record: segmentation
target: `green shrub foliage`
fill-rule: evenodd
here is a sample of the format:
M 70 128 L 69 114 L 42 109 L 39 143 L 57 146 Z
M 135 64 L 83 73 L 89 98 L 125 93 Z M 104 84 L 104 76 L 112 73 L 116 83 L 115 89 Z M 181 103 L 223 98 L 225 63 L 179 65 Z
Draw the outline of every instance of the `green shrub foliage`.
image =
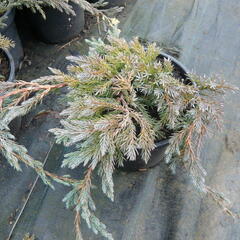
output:
M 114 192 L 113 173 L 116 166 L 122 166 L 125 161 L 134 161 L 140 152 L 143 159 L 148 162 L 156 142 L 165 139 L 169 139 L 165 160 L 174 172 L 178 165 L 185 169 L 200 192 L 208 194 L 223 207 L 226 212 L 231 213 L 223 196 L 206 185 L 204 179 L 206 173 L 201 164 L 199 156 L 203 138 L 208 132 L 209 126 L 221 126 L 222 104 L 219 99 L 227 90 L 234 90 L 234 88 L 227 85 L 221 80 L 217 78 L 200 77 L 190 73 L 187 81 L 179 77 L 173 65 L 169 59 L 160 60 L 158 57 L 161 51 L 154 43 L 144 47 L 137 38 L 129 42 L 119 37 L 120 31 L 114 26 L 108 34 L 105 42 L 100 39 L 93 39 L 88 41 L 90 48 L 88 56 L 68 57 L 72 64 L 69 65 L 67 74 L 52 68 L 53 75 L 41 78 L 31 82 L 0 83 L 0 100 L 2 107 L 0 127 L 0 150 L 12 166 L 20 170 L 20 161 L 35 169 L 46 184 L 52 185 L 52 180 L 56 181 L 71 187 L 72 189 L 63 200 L 69 208 L 74 208 L 76 215 L 75 223 L 77 239 L 82 239 L 79 225 L 81 216 L 95 233 L 99 233 L 107 239 L 113 239 L 112 235 L 106 230 L 106 226 L 94 214 L 96 207 L 91 194 L 93 173 L 96 172 L 102 179 L 102 192 L 114 201 Z M 40 162 L 32 159 L 27 153 L 26 149 L 15 142 L 14 137 L 9 132 L 8 125 L 13 118 L 26 114 L 54 89 L 66 86 L 69 90 L 67 97 L 69 104 L 61 114 L 63 118 L 61 121 L 62 127 L 49 130 L 56 136 L 57 143 L 62 143 L 66 146 L 75 146 L 75 150 L 65 155 L 62 166 L 72 169 L 85 166 L 87 170 L 84 177 L 80 180 L 65 176 L 58 176 L 44 170 Z

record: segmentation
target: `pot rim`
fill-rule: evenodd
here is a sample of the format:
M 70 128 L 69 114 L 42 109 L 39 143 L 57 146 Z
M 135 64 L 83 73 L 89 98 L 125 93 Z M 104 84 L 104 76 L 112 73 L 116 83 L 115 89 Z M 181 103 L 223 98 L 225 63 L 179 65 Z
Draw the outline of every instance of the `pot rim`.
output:
M 4 17 L 8 17 L 10 14 L 12 10 L 12 9 L 13 8 L 9 9 L 5 12 L 4 13 L 2 16 Z
M 160 52 L 159 56 L 161 56 L 161 55 L 166 58 L 170 60 L 180 67 L 185 73 L 186 75 L 190 72 L 182 63 L 172 56 L 166 53 L 162 52 Z
M 155 146 L 157 147 L 155 148 L 163 147 L 169 144 L 170 138 L 169 138 L 162 140 L 158 142 L 156 142 Z
M 1 49 L 6 55 L 8 59 L 10 65 L 9 68 L 10 66 L 10 71 L 9 76 L 6 82 L 13 82 L 15 79 L 15 64 L 12 56 L 10 52 L 8 51 L 10 50 Z
M 4 21 L 3 23 L 6 25 L 4 27 L 0 29 L 0 34 L 1 32 L 4 36 L 4 34 L 8 29 L 13 22 L 14 20 L 15 13 L 15 9 L 14 8 L 10 8 L 12 9 L 8 9 L 5 13 L 4 11 L 4 14 L 1 16 L 6 19 Z
M 168 59 L 174 63 L 180 67 L 178 68 L 181 68 L 186 76 L 189 72 L 188 70 L 182 63 L 172 56 L 166 53 L 162 52 L 160 52 L 159 56 L 163 56 L 163 57 Z M 169 144 L 170 138 L 169 136 L 168 138 L 160 141 L 156 142 L 156 148 L 163 147 Z

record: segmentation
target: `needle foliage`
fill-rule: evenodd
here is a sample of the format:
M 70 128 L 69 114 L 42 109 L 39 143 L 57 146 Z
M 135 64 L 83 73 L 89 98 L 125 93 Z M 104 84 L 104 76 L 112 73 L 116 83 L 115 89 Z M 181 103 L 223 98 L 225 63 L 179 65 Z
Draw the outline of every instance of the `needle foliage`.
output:
M 209 187 L 205 185 L 205 171 L 201 165 L 200 152 L 203 138 L 208 132 L 210 126 L 220 126 L 222 114 L 222 104 L 219 99 L 225 92 L 234 88 L 227 85 L 222 80 L 215 78 L 210 78 L 189 74 L 187 81 L 178 77 L 174 66 L 169 59 L 159 60 L 160 49 L 154 44 L 150 44 L 145 48 L 136 38 L 129 42 L 119 36 L 120 31 L 114 26 L 108 33 L 106 41 L 99 39 L 93 39 L 88 41 L 90 48 L 88 56 L 68 57 L 72 64 L 69 65 L 67 74 L 52 68 L 53 75 L 41 78 L 31 82 L 0 83 L 1 120 L 0 125 L 0 150 L 10 164 L 18 170 L 21 170 L 20 161 L 36 170 L 46 184 L 52 185 L 53 180 L 71 187 L 71 191 L 67 194 L 63 200 L 68 208 L 73 208 L 76 213 L 75 222 L 77 239 L 82 240 L 80 228 L 80 218 L 84 219 L 95 234 L 99 233 L 107 239 L 112 240 L 113 236 L 109 233 L 94 213 L 96 206 L 91 194 L 93 173 L 96 172 L 102 179 L 102 192 L 114 201 L 114 192 L 113 173 L 116 166 L 122 166 L 125 161 L 134 161 L 138 152 L 147 163 L 151 156 L 151 152 L 155 147 L 155 142 L 164 139 L 169 139 L 169 145 L 166 151 L 165 162 L 174 170 L 178 164 L 186 169 L 198 190 L 211 196 L 231 215 L 224 197 Z M 83 179 L 73 179 L 67 176 L 58 176 L 43 169 L 40 162 L 31 158 L 25 148 L 14 141 L 14 137 L 9 132 L 8 124 L 16 117 L 25 115 L 55 89 L 66 87 L 70 90 L 66 97 L 70 103 L 61 114 L 63 118 L 61 121 L 62 127 L 49 130 L 56 136 L 57 143 L 62 143 L 66 146 L 75 146 L 75 150 L 66 155 L 61 167 L 75 168 L 85 166 L 87 170 Z
M 4 13 L 9 10 L 13 8 L 20 8 L 20 9 L 24 7 L 30 8 L 34 12 L 39 11 L 45 18 L 44 10 L 43 8 L 47 6 L 50 7 L 57 9 L 60 11 L 64 11 L 69 14 L 73 14 L 74 16 L 74 12 L 70 4 L 71 2 L 74 3 L 78 4 L 84 9 L 94 14 L 95 13 L 99 11 L 100 10 L 95 9 L 90 3 L 84 0 L 0 0 L 0 13 Z M 102 2 L 103 5 L 103 1 L 99 1 Z
M 6 50 L 10 48 L 10 47 L 14 47 L 15 44 L 13 44 L 15 43 L 3 35 L 0 34 L 0 48 Z

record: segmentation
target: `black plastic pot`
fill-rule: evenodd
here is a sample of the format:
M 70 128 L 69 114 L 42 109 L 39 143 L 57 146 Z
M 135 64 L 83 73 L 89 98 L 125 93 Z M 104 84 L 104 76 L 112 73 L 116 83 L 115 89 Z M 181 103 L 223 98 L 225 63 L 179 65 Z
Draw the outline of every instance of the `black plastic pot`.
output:
M 13 82 L 15 79 L 15 65 L 13 57 L 10 51 L 2 49 L 1 49 L 4 53 L 8 60 L 9 64 L 9 73 L 8 80 L 6 81 L 10 82 Z
M 140 152 L 138 155 L 135 161 L 125 161 L 123 167 L 119 167 L 120 170 L 127 171 L 135 171 L 146 170 L 150 168 L 154 167 L 157 165 L 164 159 L 165 155 L 165 151 L 169 143 L 169 139 L 165 139 L 167 140 L 163 140 L 156 143 L 156 148 L 152 151 L 150 159 L 146 165 L 145 161 L 141 158 Z M 180 78 L 187 81 L 187 73 L 188 71 L 186 67 L 173 57 L 167 54 L 163 53 L 161 53 L 158 57 L 157 59 L 162 60 L 165 58 L 171 60 L 175 70 L 178 72 L 179 78 Z
M 95 3 L 99 1 L 100 0 L 87 0 L 87 2 L 91 3 Z
M 9 63 L 10 72 L 9 73 L 8 80 L 6 81 L 11 82 L 15 81 L 15 65 L 14 60 L 12 54 L 7 50 L 3 50 L 2 48 L 2 50 L 5 54 L 8 59 Z M 16 136 L 18 133 L 21 127 L 21 117 L 19 117 L 15 119 L 9 124 L 10 130 L 11 133 Z
M 7 36 L 7 37 L 15 42 L 15 47 L 10 49 L 10 53 L 11 53 L 14 60 L 15 65 L 15 69 L 18 69 L 20 63 L 23 58 L 24 54 L 22 45 L 16 26 L 14 20 L 15 14 L 15 10 L 13 9 L 9 10 L 2 16 L 7 19 L 3 22 L 7 25 L 4 28 L 0 29 L 0 33 L 5 36 Z
M 44 11 L 46 15 L 46 19 L 43 18 L 40 13 L 29 13 L 29 19 L 31 22 L 33 29 L 36 33 L 39 38 L 44 42 L 49 43 L 62 43 L 67 42 L 78 36 L 84 28 L 84 10 L 78 5 L 74 3 L 70 3 L 76 15 L 74 17 L 73 15 L 64 13 L 50 7 L 44 7 Z
M 175 58 L 165 53 L 161 53 L 158 57 L 159 60 L 160 58 L 160 60 L 165 58 L 170 60 L 171 61 L 173 65 L 175 70 L 179 72 L 180 79 L 181 78 L 185 80 L 187 80 L 188 79 L 187 74 L 189 72 L 187 68 L 180 62 Z

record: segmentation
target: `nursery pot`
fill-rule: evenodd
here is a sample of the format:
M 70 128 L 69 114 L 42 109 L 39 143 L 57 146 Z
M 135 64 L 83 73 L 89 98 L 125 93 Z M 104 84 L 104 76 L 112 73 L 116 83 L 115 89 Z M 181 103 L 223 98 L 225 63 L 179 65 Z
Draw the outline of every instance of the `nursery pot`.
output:
M 7 66 L 4 67 L 7 68 L 8 66 L 8 71 L 6 81 L 11 82 L 15 81 L 15 65 L 13 57 L 10 51 L 1 49 L 0 48 L 1 54 L 3 54 L 5 59 L 6 59 L 8 63 L 2 63 L 0 67 L 1 67 L 1 72 L 2 70 L 3 64 Z M 10 128 L 10 130 L 13 135 L 17 135 L 21 127 L 21 117 L 18 117 L 11 122 L 9 126 Z
M 151 152 L 151 156 L 147 164 L 143 159 L 142 159 L 140 151 L 137 155 L 136 160 L 132 161 L 128 160 L 124 161 L 124 165 L 118 169 L 125 171 L 143 171 L 156 166 L 157 165 L 164 159 L 165 155 L 165 151 L 169 143 L 169 139 L 166 139 L 161 141 L 156 142 L 156 148 Z M 165 58 L 171 60 L 172 63 L 177 76 L 177 78 L 185 80 L 187 84 L 188 83 L 187 79 L 187 71 L 186 67 L 173 57 L 167 54 L 163 53 L 162 53 L 156 58 L 161 61 Z
M 3 71 L 6 72 L 6 80 L 4 81 L 13 82 L 15 79 L 15 65 L 13 57 L 10 51 L 2 49 L 0 49 L 1 53 L 5 59 L 4 62 L 6 63 L 1 62 L 1 75 L 3 75 Z M 3 65 L 5 65 L 4 68 L 7 68 L 7 71 L 3 70 L 2 71 Z
M 84 28 L 84 10 L 78 5 L 74 3 L 70 3 L 76 15 L 67 14 L 56 9 L 49 7 L 45 7 L 44 10 L 46 16 L 45 20 L 40 13 L 29 13 L 29 19 L 31 22 L 33 28 L 37 35 L 43 42 L 48 43 L 62 43 L 67 42 L 78 36 Z
M 15 65 L 15 69 L 18 69 L 20 63 L 23 58 L 24 54 L 22 45 L 17 29 L 14 21 L 15 13 L 15 9 L 12 9 L 5 12 L 5 14 L 1 17 L 5 18 L 4 23 L 6 26 L 0 29 L 0 33 L 5 36 L 14 41 L 16 47 L 10 48 L 10 52 L 13 58 Z

